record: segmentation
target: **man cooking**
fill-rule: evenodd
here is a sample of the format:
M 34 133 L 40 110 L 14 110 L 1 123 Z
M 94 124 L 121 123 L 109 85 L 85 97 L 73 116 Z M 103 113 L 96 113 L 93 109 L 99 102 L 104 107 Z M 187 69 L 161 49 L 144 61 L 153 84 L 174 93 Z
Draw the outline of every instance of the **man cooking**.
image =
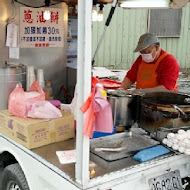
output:
M 132 84 L 136 82 L 136 89 L 161 89 L 177 91 L 177 80 L 179 75 L 179 71 L 180 69 L 178 64 L 177 61 L 174 56 L 168 53 L 162 49 L 160 48 L 160 44 L 157 37 L 151 33 L 147 33 L 142 35 L 139 39 L 138 44 L 134 52 L 140 52 L 140 54 L 136 60 L 133 64 L 131 68 L 127 73 L 122 83 L 121 88 L 126 89 L 128 89 Z

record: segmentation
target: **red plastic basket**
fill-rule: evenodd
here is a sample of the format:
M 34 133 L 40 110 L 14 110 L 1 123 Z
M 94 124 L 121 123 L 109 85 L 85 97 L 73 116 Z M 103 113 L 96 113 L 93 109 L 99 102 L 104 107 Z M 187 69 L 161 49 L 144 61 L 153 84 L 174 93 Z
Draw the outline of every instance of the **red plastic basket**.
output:
M 101 83 L 105 89 L 116 89 L 120 88 L 121 84 L 121 82 L 108 79 L 99 79 L 99 83 Z

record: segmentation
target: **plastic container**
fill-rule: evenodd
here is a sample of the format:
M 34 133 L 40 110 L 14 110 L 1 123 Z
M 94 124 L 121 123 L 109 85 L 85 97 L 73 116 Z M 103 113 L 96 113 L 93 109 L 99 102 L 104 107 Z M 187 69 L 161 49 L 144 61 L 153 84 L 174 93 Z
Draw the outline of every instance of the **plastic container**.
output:
M 53 105 L 58 108 L 60 107 L 61 103 L 59 100 L 49 100 L 49 102 Z
M 117 127 L 115 126 L 114 125 L 114 129 L 112 133 L 106 133 L 95 131 L 94 131 L 92 139 L 106 136 L 112 135 L 116 133 L 116 131 Z
M 52 100 L 53 98 L 53 90 L 51 86 L 51 81 L 50 83 L 49 80 L 44 88 L 45 98 L 47 100 Z
M 45 86 L 44 76 L 44 72 L 43 69 L 37 69 L 37 80 L 38 84 L 42 87 L 40 88 L 44 88 Z
M 72 105 L 70 104 L 62 104 L 61 102 L 60 109 L 66 111 L 70 113 L 72 113 Z
M 100 78 L 99 83 L 101 83 L 105 89 L 116 89 L 120 88 L 121 84 L 121 82 L 107 79 L 101 79 Z

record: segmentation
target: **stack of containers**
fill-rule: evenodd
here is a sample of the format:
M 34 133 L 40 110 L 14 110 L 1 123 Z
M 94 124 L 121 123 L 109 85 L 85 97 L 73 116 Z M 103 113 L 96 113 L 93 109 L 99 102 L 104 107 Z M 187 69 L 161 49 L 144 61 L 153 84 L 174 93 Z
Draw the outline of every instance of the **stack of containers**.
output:
M 26 90 L 30 90 L 29 89 L 31 85 L 36 79 L 36 77 L 34 71 L 34 67 L 32 66 L 28 66 L 27 69 L 27 79 L 26 84 L 27 82 L 26 89 Z
M 45 87 L 44 74 L 44 73 L 43 69 L 37 69 L 37 81 L 39 85 L 40 85 L 42 89 Z
M 28 91 L 32 83 L 36 80 L 41 87 L 43 89 L 45 86 L 44 76 L 44 72 L 43 69 L 37 69 L 37 78 L 35 74 L 34 67 L 32 66 L 28 66 L 27 69 L 27 88 L 26 88 Z

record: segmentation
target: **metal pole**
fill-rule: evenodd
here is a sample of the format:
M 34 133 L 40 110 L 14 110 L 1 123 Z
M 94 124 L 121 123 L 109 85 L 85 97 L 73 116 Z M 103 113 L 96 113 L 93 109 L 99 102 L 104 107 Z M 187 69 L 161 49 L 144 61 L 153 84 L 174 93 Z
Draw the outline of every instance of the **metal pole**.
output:
M 76 175 L 76 180 L 84 186 L 88 183 L 89 179 L 89 138 L 85 136 L 82 135 L 84 117 L 80 109 L 81 106 L 90 94 L 91 90 L 91 47 L 91 37 L 92 35 L 91 20 L 92 0 L 78 0 L 78 51 L 77 56 L 78 54 L 77 63 L 77 94 L 78 92 L 77 101 L 77 127 L 76 150 L 77 154 L 75 171 Z
M 107 29 L 109 25 L 115 10 L 117 4 L 117 0 L 114 0 L 112 4 L 112 6 L 109 14 L 105 24 L 103 32 L 100 38 L 96 49 L 94 55 L 92 59 L 92 66 L 94 66 L 95 61 L 95 57 L 103 40 L 104 37 Z

